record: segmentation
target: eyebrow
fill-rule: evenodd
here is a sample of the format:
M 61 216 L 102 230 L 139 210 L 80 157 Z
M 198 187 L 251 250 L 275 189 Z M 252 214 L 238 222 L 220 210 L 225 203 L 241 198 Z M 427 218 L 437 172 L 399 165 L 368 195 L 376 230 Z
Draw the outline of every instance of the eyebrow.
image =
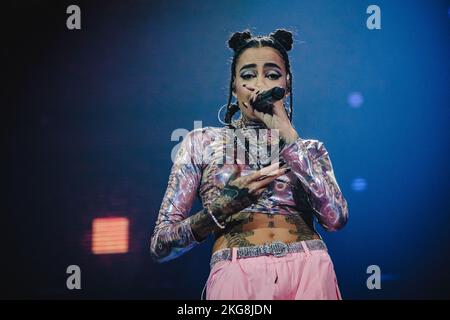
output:
M 281 69 L 277 64 L 269 62 L 268 62 L 264 64 L 264 68 L 269 67 L 273 67 L 277 68 L 281 70 Z M 240 68 L 242 69 L 238 70 L 241 71 L 244 69 L 249 68 L 253 68 L 257 66 L 257 65 L 253 63 L 254 64 L 247 64 Z

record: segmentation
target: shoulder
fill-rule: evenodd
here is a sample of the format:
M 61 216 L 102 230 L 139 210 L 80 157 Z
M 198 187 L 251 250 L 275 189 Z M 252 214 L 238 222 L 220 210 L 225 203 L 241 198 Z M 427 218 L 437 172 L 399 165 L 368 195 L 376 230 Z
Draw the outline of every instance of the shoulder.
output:
M 308 151 L 313 157 L 315 159 L 328 154 L 328 152 L 325 147 L 324 142 L 317 139 L 300 139 L 301 143 Z

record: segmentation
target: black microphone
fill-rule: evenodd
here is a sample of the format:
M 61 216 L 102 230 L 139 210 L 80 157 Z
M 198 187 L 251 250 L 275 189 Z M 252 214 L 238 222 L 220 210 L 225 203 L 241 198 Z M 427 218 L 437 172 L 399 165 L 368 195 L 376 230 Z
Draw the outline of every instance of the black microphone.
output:
M 273 114 L 273 103 L 283 98 L 285 94 L 285 89 L 281 87 L 275 87 L 269 90 L 265 91 L 264 91 L 258 94 L 254 101 L 251 105 L 256 110 L 264 113 Z

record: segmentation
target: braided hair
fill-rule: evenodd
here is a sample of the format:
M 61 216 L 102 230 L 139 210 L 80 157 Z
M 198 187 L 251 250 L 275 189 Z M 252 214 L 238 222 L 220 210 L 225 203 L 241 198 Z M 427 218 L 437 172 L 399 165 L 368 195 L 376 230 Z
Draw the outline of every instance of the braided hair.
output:
M 278 29 L 270 34 L 269 36 L 259 36 L 255 37 L 251 35 L 250 31 L 248 29 L 241 32 L 235 32 L 228 41 L 228 45 L 234 52 L 231 67 L 231 77 L 229 89 L 229 94 L 224 121 L 228 126 L 233 127 L 231 124 L 231 120 L 233 116 L 239 109 L 238 103 L 231 103 L 232 93 L 235 89 L 233 82 L 236 76 L 235 69 L 238 58 L 247 48 L 258 48 L 268 46 L 277 50 L 281 55 L 285 63 L 285 67 L 289 78 L 287 88 L 290 93 L 290 98 L 289 119 L 292 123 L 293 100 L 292 87 L 292 76 L 289 59 L 287 52 L 292 49 L 293 40 L 292 33 L 284 29 Z

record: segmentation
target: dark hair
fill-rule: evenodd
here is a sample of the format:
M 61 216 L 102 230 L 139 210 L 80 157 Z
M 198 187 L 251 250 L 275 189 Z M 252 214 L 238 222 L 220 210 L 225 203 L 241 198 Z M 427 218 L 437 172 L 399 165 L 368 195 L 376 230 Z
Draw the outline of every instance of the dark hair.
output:
M 253 37 L 248 29 L 241 32 L 235 32 L 228 41 L 228 45 L 234 52 L 231 67 L 231 76 L 229 90 L 229 95 L 226 109 L 225 122 L 231 127 L 231 120 L 233 116 L 239 109 L 238 104 L 231 104 L 232 93 L 236 88 L 232 86 L 236 75 L 235 72 L 236 63 L 240 55 L 248 48 L 258 48 L 266 46 L 276 49 L 281 55 L 285 63 L 285 67 L 289 78 L 287 89 L 290 93 L 290 103 L 289 118 L 292 122 L 293 101 L 292 86 L 292 74 L 290 70 L 290 64 L 287 52 L 292 49 L 293 40 L 292 33 L 284 29 L 278 29 L 270 34 L 269 36 L 259 36 Z

